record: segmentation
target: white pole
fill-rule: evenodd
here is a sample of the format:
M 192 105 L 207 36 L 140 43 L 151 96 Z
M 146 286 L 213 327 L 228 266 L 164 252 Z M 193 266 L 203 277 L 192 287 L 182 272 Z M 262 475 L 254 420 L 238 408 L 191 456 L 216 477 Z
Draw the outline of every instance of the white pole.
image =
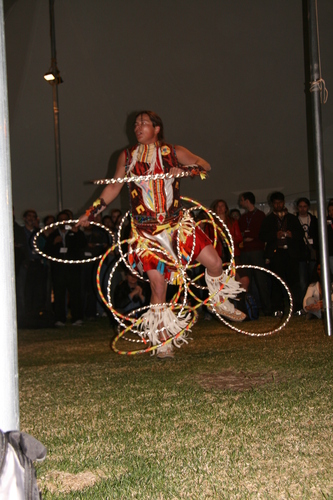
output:
M 19 430 L 19 404 L 18 381 L 17 336 L 15 288 L 14 253 L 13 220 L 12 194 L 10 162 L 7 85 L 6 70 L 5 36 L 4 27 L 3 0 L 0 0 L 0 200 L 1 204 L 0 215 L 0 314 L 1 321 L 0 326 L 0 429 L 4 432 L 11 430 Z

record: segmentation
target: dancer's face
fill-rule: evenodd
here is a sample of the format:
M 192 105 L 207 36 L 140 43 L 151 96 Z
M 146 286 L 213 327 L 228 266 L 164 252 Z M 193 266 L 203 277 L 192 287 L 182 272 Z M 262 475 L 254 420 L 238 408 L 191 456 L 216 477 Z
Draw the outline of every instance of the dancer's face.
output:
M 134 126 L 134 131 L 137 139 L 139 143 L 147 145 L 157 142 L 160 129 L 159 125 L 154 127 L 154 126 L 147 114 L 142 114 L 137 117 Z

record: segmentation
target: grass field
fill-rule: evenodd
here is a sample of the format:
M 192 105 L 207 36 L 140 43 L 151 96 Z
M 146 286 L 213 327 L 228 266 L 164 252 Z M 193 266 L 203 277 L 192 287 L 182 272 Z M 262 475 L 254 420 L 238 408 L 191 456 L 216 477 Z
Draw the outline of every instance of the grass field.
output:
M 45 499 L 250 499 L 333 499 L 333 441 L 332 437 L 333 417 L 333 339 L 326 336 L 320 320 L 307 321 L 302 317 L 297 317 L 279 334 L 263 338 L 249 337 L 233 332 L 217 321 L 199 321 L 192 330 L 193 340 L 177 351 L 175 359 L 162 361 L 148 355 L 122 356 L 113 353 L 109 347 L 112 332 L 106 319 L 79 328 L 67 327 L 61 330 L 19 330 L 20 402 L 21 428 L 41 441 L 48 449 L 47 460 L 37 466 L 38 480 Z M 260 321 L 250 326 L 260 327 Z

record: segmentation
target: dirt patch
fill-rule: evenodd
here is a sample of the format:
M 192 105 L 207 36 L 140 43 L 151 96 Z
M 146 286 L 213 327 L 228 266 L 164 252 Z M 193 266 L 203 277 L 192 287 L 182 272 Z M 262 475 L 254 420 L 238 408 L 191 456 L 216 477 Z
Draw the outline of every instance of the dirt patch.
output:
M 68 493 L 72 491 L 79 491 L 92 486 L 98 481 L 106 477 L 104 473 L 98 470 L 93 472 L 89 471 L 84 472 L 76 474 L 69 473 L 57 471 L 53 471 L 45 476 L 45 478 L 41 478 L 41 485 L 39 481 L 38 482 L 40 487 L 46 487 L 49 492 L 54 493 Z
M 197 376 L 198 383 L 205 389 L 244 391 L 253 389 L 273 383 L 279 383 L 287 379 L 274 371 L 266 372 L 236 372 L 231 370 L 227 370 L 219 373 L 203 373 Z

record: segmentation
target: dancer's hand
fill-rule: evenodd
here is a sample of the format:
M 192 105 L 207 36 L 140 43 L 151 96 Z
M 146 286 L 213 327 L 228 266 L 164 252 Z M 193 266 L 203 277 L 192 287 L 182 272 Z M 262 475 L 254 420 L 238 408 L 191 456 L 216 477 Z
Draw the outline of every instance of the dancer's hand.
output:
M 175 175 L 181 174 L 185 171 L 183 169 L 176 167 L 172 167 L 170 170 L 170 174 Z
M 75 226 L 76 227 L 87 227 L 89 226 L 89 222 L 88 217 L 86 214 L 82 214 L 84 215 L 81 215 L 78 221 Z

